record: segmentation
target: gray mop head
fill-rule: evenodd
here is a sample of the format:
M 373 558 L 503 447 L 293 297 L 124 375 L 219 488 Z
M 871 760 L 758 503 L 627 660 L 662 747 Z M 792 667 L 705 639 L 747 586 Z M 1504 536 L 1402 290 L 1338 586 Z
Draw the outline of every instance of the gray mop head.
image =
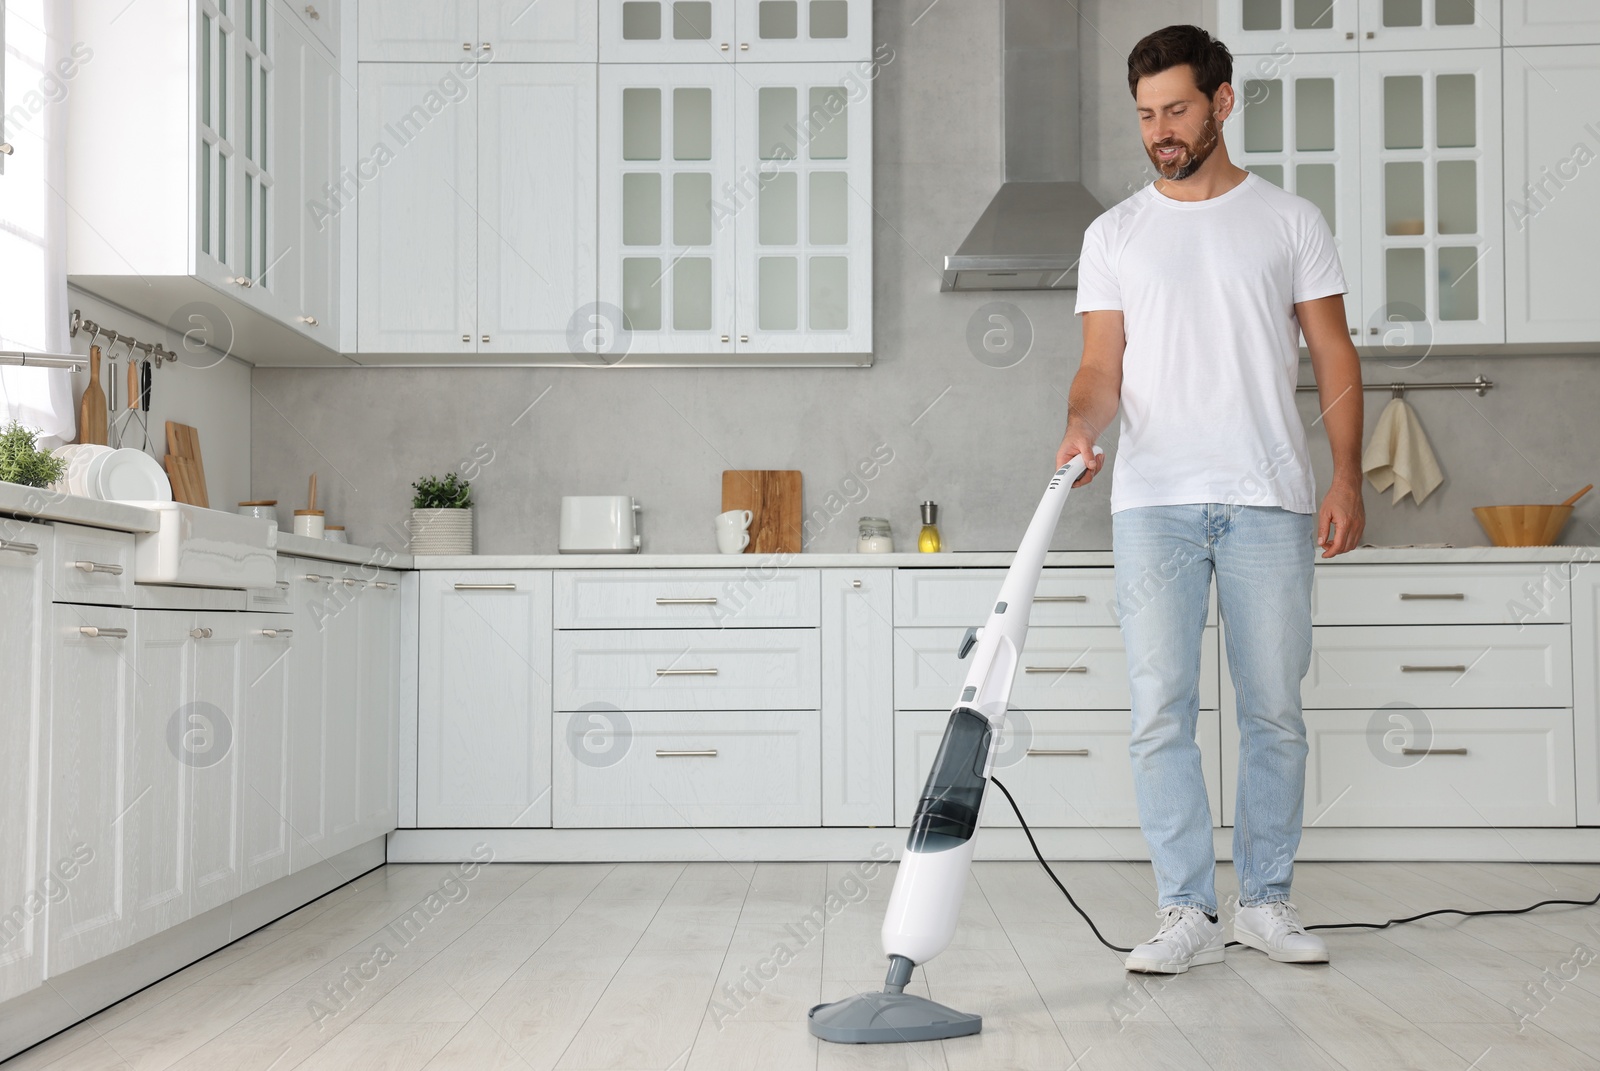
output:
M 982 1028 L 982 1016 L 957 1011 L 922 997 L 905 993 L 872 992 L 858 994 L 836 1002 L 814 1006 L 808 1013 L 809 1028 L 812 1034 L 826 1041 L 842 1043 L 885 1043 L 939 1040 L 977 1034 Z

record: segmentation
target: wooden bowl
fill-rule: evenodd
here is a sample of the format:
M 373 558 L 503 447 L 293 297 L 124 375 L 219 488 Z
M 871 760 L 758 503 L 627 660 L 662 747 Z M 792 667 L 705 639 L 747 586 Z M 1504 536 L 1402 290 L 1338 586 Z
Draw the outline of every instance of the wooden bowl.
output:
M 1559 504 L 1537 505 L 1509 505 L 1474 507 L 1473 512 L 1495 546 L 1547 546 L 1555 543 L 1573 510 L 1573 506 Z

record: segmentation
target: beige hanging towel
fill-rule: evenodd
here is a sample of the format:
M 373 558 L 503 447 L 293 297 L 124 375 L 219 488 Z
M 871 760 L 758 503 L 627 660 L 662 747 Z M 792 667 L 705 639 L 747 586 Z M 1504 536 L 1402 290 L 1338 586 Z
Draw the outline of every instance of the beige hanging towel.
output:
M 1401 398 L 1393 398 L 1382 412 L 1362 459 L 1362 470 L 1379 492 L 1393 488 L 1392 504 L 1397 504 L 1408 492 L 1419 505 L 1439 486 L 1443 478 L 1436 459 L 1414 409 Z

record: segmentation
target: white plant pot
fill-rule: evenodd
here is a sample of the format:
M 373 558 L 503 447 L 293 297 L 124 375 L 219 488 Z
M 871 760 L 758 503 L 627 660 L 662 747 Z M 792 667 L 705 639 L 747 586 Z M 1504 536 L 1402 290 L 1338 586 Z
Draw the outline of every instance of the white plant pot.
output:
M 413 555 L 468 555 L 473 553 L 473 509 L 437 508 L 433 509 L 415 509 L 411 510 L 410 535 L 410 550 Z

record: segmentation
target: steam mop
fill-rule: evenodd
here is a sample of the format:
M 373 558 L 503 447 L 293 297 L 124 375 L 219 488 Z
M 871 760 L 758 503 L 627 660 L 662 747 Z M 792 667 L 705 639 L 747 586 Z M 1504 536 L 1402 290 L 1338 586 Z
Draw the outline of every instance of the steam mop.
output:
M 810 1032 L 823 1040 L 845 1043 L 911 1042 L 955 1038 L 980 1032 L 982 1016 L 958 1011 L 904 991 L 913 971 L 945 950 L 953 937 L 973 855 L 987 782 L 1000 741 L 1010 693 L 1028 628 L 1030 611 L 1048 547 L 1071 487 L 1087 466 L 1080 455 L 1054 473 L 1010 566 L 985 626 L 968 629 L 957 652 L 962 659 L 977 650 L 921 795 L 895 881 L 881 935 L 889 966 L 883 991 L 860 994 L 809 1009 Z

